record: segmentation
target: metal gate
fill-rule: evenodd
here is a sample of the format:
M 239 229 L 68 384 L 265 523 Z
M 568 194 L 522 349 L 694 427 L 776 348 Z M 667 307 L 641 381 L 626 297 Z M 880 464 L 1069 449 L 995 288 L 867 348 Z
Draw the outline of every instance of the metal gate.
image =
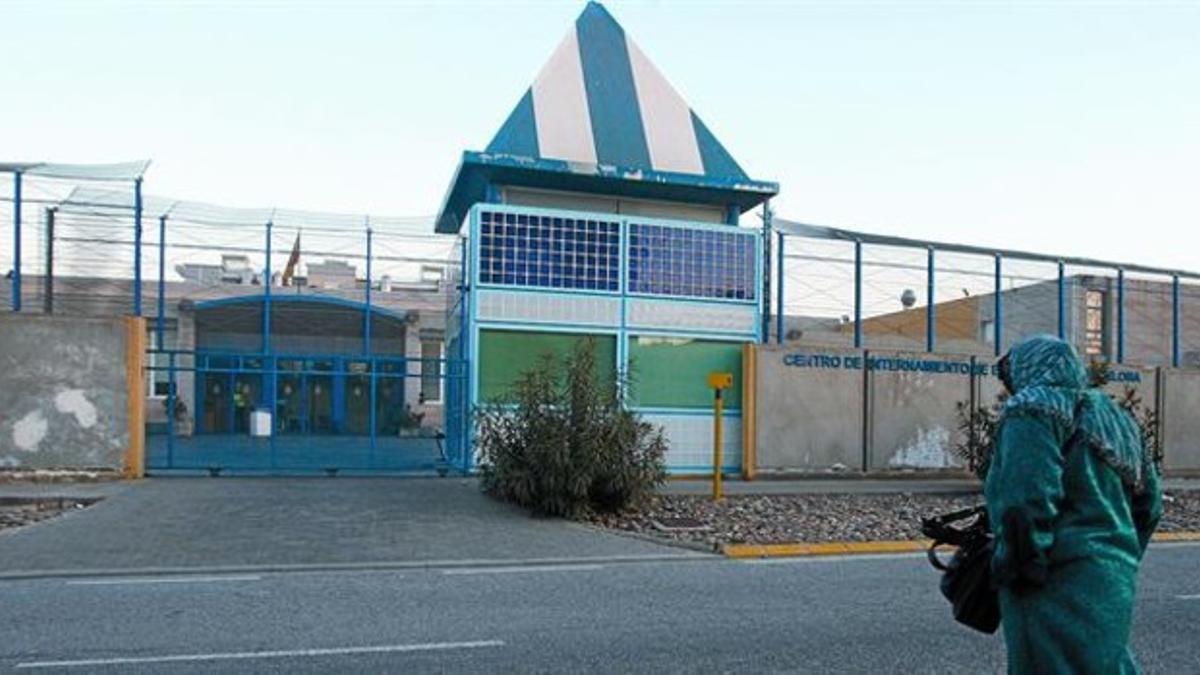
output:
M 150 350 L 148 364 L 163 394 L 148 412 L 147 467 L 149 473 L 268 474 L 441 474 L 466 468 L 466 365 L 463 360 L 326 354 L 272 354 L 207 351 Z

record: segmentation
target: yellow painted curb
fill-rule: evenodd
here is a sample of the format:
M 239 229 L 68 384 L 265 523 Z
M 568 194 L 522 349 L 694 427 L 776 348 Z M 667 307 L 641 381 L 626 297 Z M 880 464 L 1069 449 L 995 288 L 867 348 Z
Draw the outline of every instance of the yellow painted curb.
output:
M 1157 542 L 1200 542 L 1200 532 L 1157 532 L 1152 537 L 1152 541 Z
M 727 558 L 740 559 L 770 558 L 779 557 L 810 557 L 840 555 L 862 555 L 917 552 L 925 552 L 932 542 L 928 540 L 908 540 L 904 541 L 884 541 L 850 542 L 759 544 L 729 544 L 722 547 L 722 552 Z M 1200 532 L 1158 532 L 1151 538 L 1155 542 L 1200 542 Z
M 731 544 L 723 547 L 722 552 L 726 557 L 740 559 L 780 557 L 795 557 L 841 555 L 861 555 L 906 552 L 918 552 L 926 550 L 931 542 L 924 540 L 912 541 L 835 542 L 821 543 L 753 544 Z

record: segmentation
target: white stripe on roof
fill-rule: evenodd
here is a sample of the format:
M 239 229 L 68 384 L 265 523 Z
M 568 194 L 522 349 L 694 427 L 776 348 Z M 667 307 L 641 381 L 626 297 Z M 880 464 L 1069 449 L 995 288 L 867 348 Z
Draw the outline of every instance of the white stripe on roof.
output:
M 596 154 L 576 32 L 574 26 L 545 65 L 532 86 L 532 97 L 539 150 L 541 157 L 596 164 Z
M 626 43 L 652 167 L 657 170 L 703 175 L 705 172 L 693 126 L 689 106 L 655 66 L 627 35 Z

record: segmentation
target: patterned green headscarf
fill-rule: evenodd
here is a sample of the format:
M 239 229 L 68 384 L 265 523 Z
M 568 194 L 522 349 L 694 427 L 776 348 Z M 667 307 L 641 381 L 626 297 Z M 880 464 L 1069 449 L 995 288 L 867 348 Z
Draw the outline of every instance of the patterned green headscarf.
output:
M 1150 454 L 1144 451 L 1140 429 L 1130 415 L 1122 409 L 1103 391 L 1087 388 L 1087 373 L 1082 361 L 1070 344 L 1056 337 L 1039 335 L 1024 340 L 1012 348 L 1008 355 L 1009 376 L 1013 391 L 1003 410 L 1004 417 L 1025 414 L 1043 414 L 1057 419 L 1068 428 L 1078 427 L 1084 441 L 1101 459 L 1118 473 L 1126 485 L 1137 494 L 1143 490 L 1146 472 L 1153 470 Z

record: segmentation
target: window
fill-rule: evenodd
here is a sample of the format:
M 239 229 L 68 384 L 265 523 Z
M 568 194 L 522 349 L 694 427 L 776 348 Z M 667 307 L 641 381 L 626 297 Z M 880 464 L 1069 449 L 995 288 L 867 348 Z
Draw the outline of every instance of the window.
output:
M 995 345 L 995 321 L 991 320 L 983 320 L 981 323 L 981 338 L 984 343 L 990 345 Z
M 731 228 L 727 231 L 656 225 L 631 224 L 629 230 L 629 288 L 631 292 L 658 295 L 749 300 L 756 299 L 756 240 L 754 235 Z
M 479 273 L 481 283 L 517 286 L 614 292 L 619 290 L 620 222 L 607 220 L 480 211 Z
M 169 394 L 170 375 L 169 370 L 170 359 L 169 354 L 154 351 L 157 345 L 156 326 L 151 323 L 147 326 L 147 338 L 146 345 L 149 352 L 146 356 L 146 392 L 148 396 L 166 398 Z M 176 342 L 175 327 L 168 327 L 164 329 L 163 341 L 165 349 L 172 349 Z M 176 378 L 179 376 L 177 371 Z
M 541 365 L 546 355 L 560 360 L 571 353 L 579 341 L 589 337 L 595 341 L 596 355 L 596 374 L 605 387 L 616 386 L 616 339 L 614 335 L 594 335 L 525 331 L 489 330 L 480 330 L 479 345 L 479 396 L 481 401 L 492 401 L 503 400 L 510 395 L 514 384 L 527 372 Z
M 422 340 L 421 345 L 421 355 L 422 361 L 420 399 L 422 403 L 436 403 L 441 401 L 442 361 L 442 344 L 440 340 Z
M 630 339 L 631 398 L 634 406 L 711 410 L 713 403 L 713 392 L 707 385 L 707 375 L 712 372 L 731 372 L 734 376 L 734 386 L 724 393 L 725 409 L 740 409 L 742 401 L 742 373 L 743 347 L 742 343 L 667 337 L 637 336 Z
M 1106 319 L 1105 304 L 1105 292 L 1100 290 L 1087 290 L 1085 294 L 1085 353 L 1089 356 L 1106 356 L 1105 331 Z

